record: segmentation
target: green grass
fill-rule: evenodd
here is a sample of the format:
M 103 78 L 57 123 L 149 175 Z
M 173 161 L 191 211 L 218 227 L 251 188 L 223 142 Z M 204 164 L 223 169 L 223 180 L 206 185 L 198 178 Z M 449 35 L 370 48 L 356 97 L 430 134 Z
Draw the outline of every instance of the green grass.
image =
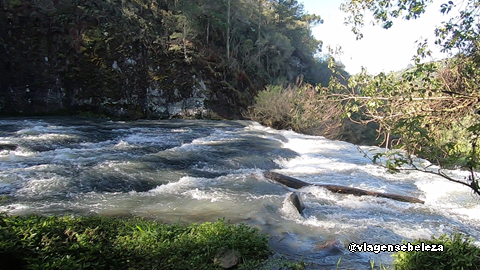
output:
M 8 265 L 13 269 L 220 269 L 213 262 L 216 253 L 222 248 L 235 249 L 241 253 L 238 269 L 250 269 L 266 260 L 270 254 L 267 236 L 244 224 L 231 224 L 222 220 L 210 223 L 184 225 L 180 224 L 164 224 L 137 218 L 116 218 L 95 216 L 81 217 L 65 216 L 61 217 L 53 216 L 48 217 L 36 216 L 8 216 L 3 213 L 0 217 L 0 269 Z
M 405 251 L 401 251 L 393 254 L 394 259 L 394 265 L 396 270 L 405 270 L 424 269 L 441 270 L 445 269 L 454 270 L 476 270 L 480 269 L 480 248 L 473 244 L 473 239 L 465 235 L 459 233 L 455 233 L 449 236 L 444 234 L 438 238 L 433 237 L 427 240 L 419 240 L 410 244 L 415 245 L 419 245 L 423 243 L 426 245 L 443 245 L 443 251 L 438 251 L 434 252 L 430 251 L 425 252 L 415 251 L 411 252 Z
M 268 236 L 244 224 L 231 224 L 222 220 L 200 224 L 165 224 L 138 218 L 119 218 L 96 216 L 77 217 L 69 216 L 10 216 L 0 213 L 0 269 L 129 269 L 223 269 L 219 266 L 214 264 L 215 256 L 220 250 L 235 250 L 242 254 L 236 269 L 305 269 L 306 263 L 271 258 L 272 253 L 268 245 Z M 443 235 L 429 240 L 419 240 L 410 244 L 441 244 L 445 247 L 442 252 L 398 252 L 394 254 L 395 260 L 393 265 L 396 270 L 419 269 L 480 269 L 480 248 L 472 244 L 472 239 L 457 233 L 450 236 Z M 377 270 L 372 260 L 371 268 Z M 340 259 L 337 265 L 338 270 L 340 263 Z

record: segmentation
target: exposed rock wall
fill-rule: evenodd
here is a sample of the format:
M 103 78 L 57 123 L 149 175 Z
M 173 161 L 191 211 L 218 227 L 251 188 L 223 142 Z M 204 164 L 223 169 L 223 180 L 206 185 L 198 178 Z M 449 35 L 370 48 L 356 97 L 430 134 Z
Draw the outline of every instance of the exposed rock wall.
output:
M 162 14 L 159 6 L 141 6 L 134 1 L 46 0 L 27 1 L 23 0 L 6 0 L 0 2 L 0 115 L 82 114 L 88 114 L 127 118 L 166 118 L 180 116 L 208 117 L 214 111 L 227 118 L 237 116 L 240 112 L 222 100 L 225 95 L 209 76 L 209 72 L 196 60 L 193 52 L 193 61 L 186 61 L 184 57 L 168 52 L 163 38 Z

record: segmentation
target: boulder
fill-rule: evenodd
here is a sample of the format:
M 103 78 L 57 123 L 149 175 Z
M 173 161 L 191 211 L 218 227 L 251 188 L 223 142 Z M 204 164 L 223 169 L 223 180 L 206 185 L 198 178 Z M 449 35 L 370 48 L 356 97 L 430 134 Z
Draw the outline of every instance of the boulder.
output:
M 289 199 L 301 215 L 305 207 L 305 206 L 298 192 L 292 192 L 289 197 Z
M 7 143 L 0 143 L 0 151 L 3 150 L 8 150 L 12 151 L 16 150 L 17 146 L 18 145 Z
M 227 269 L 237 265 L 239 260 L 241 256 L 240 252 L 234 249 L 220 248 L 214 258 L 214 264 L 219 266 L 225 269 Z
M 318 252 L 325 253 L 325 255 L 336 255 L 343 254 L 344 249 L 342 243 L 337 239 L 331 239 L 322 243 L 318 243 L 316 246 L 315 250 Z

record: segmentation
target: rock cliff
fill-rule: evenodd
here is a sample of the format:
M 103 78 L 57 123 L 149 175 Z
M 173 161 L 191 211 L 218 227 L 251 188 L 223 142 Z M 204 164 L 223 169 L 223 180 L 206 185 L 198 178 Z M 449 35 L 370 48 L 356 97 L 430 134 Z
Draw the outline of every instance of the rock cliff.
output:
M 227 86 L 217 83 L 219 70 L 213 64 L 198 56 L 198 48 L 193 44 L 189 44 L 189 54 L 187 58 L 181 53 L 169 50 L 168 40 L 164 40 L 166 27 L 162 22 L 162 7 L 156 5 L 159 1 L 148 1 L 149 6 L 140 1 L 45 0 L 7 0 L 0 3 L 0 75 L 0 115 L 11 115 L 79 114 L 130 119 L 145 118 L 198 117 L 220 116 L 226 118 L 238 118 L 248 103 L 245 99 L 253 97 L 253 93 L 230 91 Z

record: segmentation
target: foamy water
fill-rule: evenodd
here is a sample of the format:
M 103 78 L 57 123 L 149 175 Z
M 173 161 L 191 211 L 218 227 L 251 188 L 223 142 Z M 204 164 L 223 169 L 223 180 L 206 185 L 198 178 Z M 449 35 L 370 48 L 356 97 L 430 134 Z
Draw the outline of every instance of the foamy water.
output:
M 469 189 L 436 176 L 414 171 L 391 174 L 366 158 L 364 152 L 375 153 L 384 149 L 355 145 L 314 136 L 301 135 L 291 131 L 277 131 L 249 121 L 144 121 L 126 122 L 89 119 L 57 118 L 28 119 L 13 118 L 0 120 L 0 194 L 8 197 L 0 203 L 0 211 L 12 214 L 73 214 L 134 215 L 171 222 L 204 222 L 224 218 L 233 222 L 245 222 L 271 235 L 271 244 L 274 249 L 288 257 L 313 263 L 312 269 L 332 269 L 342 257 L 341 267 L 368 268 L 370 260 L 387 265 L 392 262 L 391 253 L 350 253 L 346 247 L 350 242 L 380 244 L 399 244 L 403 240 L 423 238 L 459 231 L 470 235 L 479 243 L 480 235 L 480 218 L 479 199 L 471 194 Z M 425 204 L 414 204 L 373 197 L 335 194 L 323 188 L 311 186 L 297 190 L 307 207 L 301 216 L 287 198 L 292 190 L 263 178 L 263 172 L 270 170 L 297 178 L 310 183 L 333 184 L 416 197 L 425 200 Z M 466 173 L 453 170 L 452 175 L 461 179 Z M 326 243 L 334 243 L 334 248 L 324 248 Z

